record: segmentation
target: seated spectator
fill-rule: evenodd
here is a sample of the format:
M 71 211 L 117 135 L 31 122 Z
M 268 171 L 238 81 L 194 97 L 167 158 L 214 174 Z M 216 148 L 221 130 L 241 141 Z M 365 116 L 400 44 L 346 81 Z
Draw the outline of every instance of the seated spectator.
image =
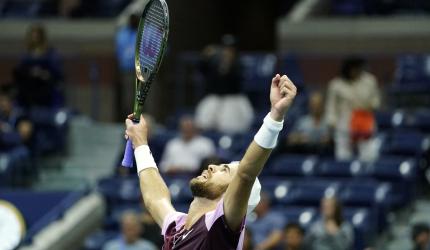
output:
M 303 242 L 304 236 L 304 230 L 299 224 L 295 223 L 289 223 L 285 226 L 284 233 L 284 247 L 280 248 L 283 250 L 304 250 L 304 240 Z
M 0 149 L 3 150 L 8 151 L 14 148 L 14 147 L 23 145 L 31 146 L 31 141 L 33 133 L 33 125 L 30 120 L 27 119 L 23 111 L 19 108 L 14 106 L 12 94 L 11 94 L 10 90 L 0 90 L 0 132 L 1 136 L 0 143 Z
M 316 222 L 311 226 L 306 235 L 305 241 L 307 248 L 314 250 L 348 250 L 352 249 L 354 239 L 353 228 L 348 222 L 343 219 L 341 205 L 335 197 L 327 197 L 322 199 L 321 206 L 321 219 Z
M 253 234 L 253 241 L 256 245 L 256 249 L 261 250 L 265 250 L 274 249 L 278 246 L 281 241 L 282 237 L 282 229 L 285 223 L 284 221 L 284 217 L 276 212 L 270 211 L 270 198 L 266 193 L 262 193 L 260 203 L 256 207 L 254 211 L 254 218 L 251 214 L 247 219 L 247 224 L 248 228 L 252 230 Z
M 294 126 L 293 130 L 289 134 L 287 140 L 288 152 L 314 153 L 320 152 L 324 149 L 328 147 L 330 139 L 329 130 L 327 123 L 324 119 L 323 110 L 323 103 L 324 103 L 322 94 L 318 92 L 315 92 L 310 95 L 309 102 L 309 114 L 303 116 L 298 119 Z
M 247 97 L 241 91 L 241 67 L 234 44 L 234 38 L 227 34 L 223 39 L 223 45 L 219 47 L 215 46 L 207 46 L 203 52 L 204 59 L 201 67 L 201 71 L 207 84 L 208 90 L 208 95 L 201 100 L 197 106 L 196 111 L 196 122 L 198 127 L 204 130 L 216 130 L 222 133 L 232 134 L 235 133 L 243 133 L 249 130 L 253 119 L 253 109 L 251 104 Z
M 413 249 L 411 250 L 426 250 L 430 249 L 430 226 L 425 223 L 418 223 L 412 226 L 412 233 Z
M 365 70 L 365 62 L 362 58 L 346 58 L 341 68 L 339 76 L 330 81 L 328 89 L 326 104 L 326 111 L 327 121 L 330 127 L 334 130 L 335 152 L 336 159 L 341 160 L 351 160 L 356 154 L 354 153 L 357 149 L 360 160 L 365 161 L 373 161 L 377 156 L 376 145 L 372 139 L 376 129 L 376 125 L 373 112 L 379 108 L 381 102 L 378 87 L 377 80 L 375 76 Z
M 39 25 L 32 25 L 29 29 L 26 37 L 27 51 L 14 71 L 14 79 L 18 92 L 18 101 L 26 108 L 34 106 L 57 107 L 63 104 L 63 98 L 60 89 L 60 83 L 63 79 L 63 74 L 60 57 L 55 50 L 49 46 L 46 32 L 43 26 Z
M 167 143 L 160 164 L 162 171 L 166 173 L 193 173 L 199 170 L 199 167 L 202 160 L 210 156 L 215 154 L 215 147 L 212 141 L 209 139 L 200 135 L 199 134 L 192 117 L 186 116 L 181 118 L 180 123 L 180 136 L 173 139 Z
M 146 240 L 140 238 L 142 227 L 139 221 L 139 216 L 135 212 L 126 212 L 122 215 L 121 222 L 121 236 L 108 242 L 104 245 L 103 250 L 155 250 L 158 248 L 154 244 Z

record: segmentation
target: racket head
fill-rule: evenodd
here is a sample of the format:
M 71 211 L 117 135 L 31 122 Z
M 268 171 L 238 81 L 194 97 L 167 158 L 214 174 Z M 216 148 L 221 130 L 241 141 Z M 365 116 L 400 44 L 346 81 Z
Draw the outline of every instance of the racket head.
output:
M 136 41 L 135 60 L 136 77 L 141 82 L 148 82 L 154 77 L 158 70 L 162 61 L 167 44 L 169 28 L 169 13 L 167 3 L 163 0 L 150 0 L 145 7 L 140 20 Z

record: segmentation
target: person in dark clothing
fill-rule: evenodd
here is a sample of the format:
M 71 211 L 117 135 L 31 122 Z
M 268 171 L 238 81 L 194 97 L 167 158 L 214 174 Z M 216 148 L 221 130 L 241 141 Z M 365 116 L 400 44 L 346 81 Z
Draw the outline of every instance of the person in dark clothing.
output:
M 430 249 L 430 226 L 425 223 L 416 223 L 412 228 L 412 237 L 413 245 L 414 245 L 412 250 L 426 250 Z
M 31 26 L 28 31 L 26 37 L 26 41 L 27 51 L 14 71 L 14 78 L 18 94 L 18 102 L 26 108 L 34 106 L 42 106 L 49 107 L 62 106 L 63 102 L 60 88 L 60 83 L 63 79 L 62 63 L 60 57 L 55 50 L 49 46 L 46 32 L 43 26 L 35 24 Z
M 304 248 L 304 234 L 305 234 L 304 230 L 299 224 L 295 223 L 289 223 L 285 226 L 284 231 L 284 245 L 283 250 L 303 250 Z

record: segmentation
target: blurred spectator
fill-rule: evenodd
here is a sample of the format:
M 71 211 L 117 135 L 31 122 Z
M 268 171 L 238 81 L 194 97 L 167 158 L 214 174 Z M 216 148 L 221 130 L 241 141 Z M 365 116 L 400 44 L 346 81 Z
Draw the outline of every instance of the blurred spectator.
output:
M 289 134 L 287 140 L 287 146 L 290 152 L 298 151 L 308 153 L 314 153 L 318 152 L 327 147 L 328 147 L 330 139 L 328 125 L 324 118 L 323 109 L 324 108 L 323 104 L 324 102 L 322 94 L 319 92 L 315 92 L 310 95 L 309 102 L 309 114 L 303 116 L 298 119 L 294 126 L 293 130 Z
M 129 211 L 131 212 L 126 212 L 122 215 L 121 222 L 121 228 L 122 234 L 119 238 L 112 240 L 108 242 L 104 245 L 103 250 L 155 250 L 158 248 L 154 244 L 146 240 L 140 238 L 142 230 L 142 226 L 139 222 L 139 217 L 136 213 Z
M 327 197 L 322 199 L 321 207 L 322 218 L 313 224 L 310 228 L 306 236 L 305 241 L 307 248 L 314 250 L 348 250 L 352 249 L 354 239 L 353 228 L 348 222 L 343 219 L 342 213 L 342 206 L 336 198 L 332 197 Z
M 412 233 L 413 249 L 411 250 L 426 250 L 430 249 L 430 227 L 425 223 L 416 223 L 412 228 Z
M 142 238 L 146 239 L 156 245 L 158 249 L 161 249 L 164 242 L 163 238 L 161 235 L 161 230 L 160 228 L 153 218 L 145 208 L 141 215 L 141 221 L 144 229 L 141 235 Z M 143 203 L 143 207 L 145 207 Z
M 283 215 L 270 211 L 270 200 L 269 196 L 265 193 L 261 193 L 261 199 L 259 203 L 256 207 L 254 212 L 255 217 L 249 216 L 247 219 L 247 226 L 252 230 L 253 234 L 253 241 L 256 245 L 256 250 L 264 250 L 273 249 L 278 246 L 281 241 L 282 237 L 282 230 L 285 224 Z
M 335 155 L 338 160 L 350 160 L 354 155 L 355 148 L 359 154 L 359 158 L 364 161 L 369 161 L 373 160 L 377 157 L 375 148 L 375 144 L 372 139 L 376 126 L 373 112 L 380 107 L 380 97 L 376 78 L 371 73 L 364 71 L 365 61 L 360 58 L 347 58 L 343 62 L 339 76 L 330 81 L 326 106 L 327 123 L 334 129 L 335 151 Z
M 251 230 L 249 228 L 245 228 L 244 238 L 243 242 L 243 246 L 242 250 L 254 250 L 254 244 L 252 239 L 253 237 Z
M 27 51 L 14 71 L 15 82 L 18 92 L 18 100 L 25 108 L 36 106 L 54 107 L 63 105 L 63 97 L 60 88 L 60 83 L 63 79 L 63 72 L 61 60 L 54 48 L 50 47 L 45 29 L 42 25 L 36 25 L 31 25 L 27 32 L 26 41 Z
M 304 230 L 299 224 L 295 223 L 289 223 L 285 226 L 284 233 L 284 238 L 285 236 L 284 242 L 285 240 L 284 245 L 285 246 L 280 249 L 287 250 L 303 250 L 304 248 L 304 241 L 303 243 L 304 235 Z
M 245 95 L 241 93 L 241 66 L 238 59 L 237 52 L 234 46 L 234 39 L 230 34 L 223 37 L 223 45 L 219 47 L 211 45 L 206 47 L 203 52 L 203 62 L 201 66 L 201 71 L 205 78 L 208 89 L 208 95 L 201 100 L 197 106 L 196 111 L 196 123 L 201 129 L 208 130 L 215 130 L 225 133 L 244 133 L 250 128 L 253 118 L 253 111 L 251 103 Z
M 17 107 L 14 106 L 12 94 L 9 90 L 4 90 L 4 89 L 0 91 L 0 123 L 1 139 L 0 146 L 1 150 L 10 150 L 15 147 L 24 144 L 31 147 L 31 141 L 33 133 L 33 125 L 30 120 L 28 120 L 23 111 Z
M 194 173 L 199 169 L 201 161 L 206 158 L 215 154 L 215 146 L 211 140 L 198 134 L 197 128 L 195 126 L 193 118 L 188 116 L 183 116 L 180 121 L 180 136 L 169 141 L 166 146 L 160 164 L 162 171 L 166 173 L 190 172 Z
M 119 107 L 120 117 L 124 115 L 129 113 L 131 109 L 131 105 L 134 99 L 135 83 L 136 76 L 135 73 L 135 45 L 140 17 L 136 13 L 129 16 L 128 24 L 122 27 L 120 27 L 116 35 L 115 41 L 116 43 L 116 54 L 119 66 L 120 76 L 120 86 L 119 90 L 120 94 L 120 103 Z

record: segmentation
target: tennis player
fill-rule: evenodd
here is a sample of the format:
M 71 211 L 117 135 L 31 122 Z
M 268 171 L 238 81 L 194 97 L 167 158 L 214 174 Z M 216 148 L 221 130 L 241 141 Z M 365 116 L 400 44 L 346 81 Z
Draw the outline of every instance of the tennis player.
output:
M 141 190 L 145 205 L 155 220 L 162 229 L 164 240 L 163 250 L 237 250 L 242 249 L 245 219 L 247 212 L 249 198 L 255 182 L 277 141 L 278 134 L 283 129 L 283 120 L 296 95 L 297 89 L 285 74 L 281 77 L 278 73 L 272 80 L 270 93 L 271 109 L 249 147 L 240 163 L 236 163 L 216 165 L 211 165 L 198 176 L 190 180 L 190 187 L 194 198 L 189 208 L 188 214 L 177 212 L 172 205 L 169 191 L 158 170 L 148 146 L 147 133 L 147 126 L 142 116 L 139 123 L 133 124 L 129 117 L 126 121 L 126 137 L 132 140 L 137 166 Z

